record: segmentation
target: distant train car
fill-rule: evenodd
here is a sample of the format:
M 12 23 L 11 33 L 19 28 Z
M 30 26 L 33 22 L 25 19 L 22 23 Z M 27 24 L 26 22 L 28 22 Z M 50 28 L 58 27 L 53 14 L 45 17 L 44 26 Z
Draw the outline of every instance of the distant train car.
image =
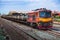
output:
M 41 29 L 47 29 L 52 28 L 53 21 L 52 16 L 52 15 L 51 11 L 46 9 L 47 10 L 43 9 L 38 10 L 40 11 L 29 12 L 28 15 L 28 19 L 27 20 L 28 24 L 29 24 L 34 27 Z
M 19 19 L 22 21 L 26 21 L 27 17 L 27 14 L 26 13 L 22 13 L 19 15 Z

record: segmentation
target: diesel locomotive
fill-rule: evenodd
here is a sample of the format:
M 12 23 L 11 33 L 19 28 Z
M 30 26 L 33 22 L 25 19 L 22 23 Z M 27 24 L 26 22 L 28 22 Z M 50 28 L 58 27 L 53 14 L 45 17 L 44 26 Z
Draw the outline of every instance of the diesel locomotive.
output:
M 40 29 L 47 29 L 52 28 L 53 24 L 52 26 L 53 23 L 52 12 L 51 10 L 44 9 L 46 8 L 41 8 L 41 9 L 28 13 L 28 16 L 27 21 L 30 25 Z

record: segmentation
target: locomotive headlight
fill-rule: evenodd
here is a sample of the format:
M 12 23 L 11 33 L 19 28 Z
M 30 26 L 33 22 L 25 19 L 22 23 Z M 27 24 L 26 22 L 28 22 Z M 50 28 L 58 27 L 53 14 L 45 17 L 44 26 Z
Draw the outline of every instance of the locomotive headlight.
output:
M 40 23 L 39 21 L 37 24 L 38 26 L 42 24 Z

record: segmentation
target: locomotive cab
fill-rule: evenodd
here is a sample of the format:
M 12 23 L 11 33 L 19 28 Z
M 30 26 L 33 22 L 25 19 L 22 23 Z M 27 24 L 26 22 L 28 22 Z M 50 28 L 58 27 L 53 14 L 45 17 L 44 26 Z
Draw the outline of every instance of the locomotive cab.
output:
M 41 28 L 47 28 L 45 29 L 50 28 L 52 28 L 52 15 L 51 11 L 40 11 L 39 14 L 39 21 L 38 25 L 39 23 L 38 27 Z

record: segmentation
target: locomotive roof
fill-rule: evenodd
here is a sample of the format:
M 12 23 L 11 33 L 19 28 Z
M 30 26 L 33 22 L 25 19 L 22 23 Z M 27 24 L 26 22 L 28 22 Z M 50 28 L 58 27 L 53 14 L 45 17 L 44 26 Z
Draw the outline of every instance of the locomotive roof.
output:
M 51 10 L 36 10 L 38 11 L 33 11 L 27 13 L 32 13 L 44 11 L 51 12 Z
M 45 8 L 40 8 L 38 9 L 32 10 L 35 11 L 51 11 Z

